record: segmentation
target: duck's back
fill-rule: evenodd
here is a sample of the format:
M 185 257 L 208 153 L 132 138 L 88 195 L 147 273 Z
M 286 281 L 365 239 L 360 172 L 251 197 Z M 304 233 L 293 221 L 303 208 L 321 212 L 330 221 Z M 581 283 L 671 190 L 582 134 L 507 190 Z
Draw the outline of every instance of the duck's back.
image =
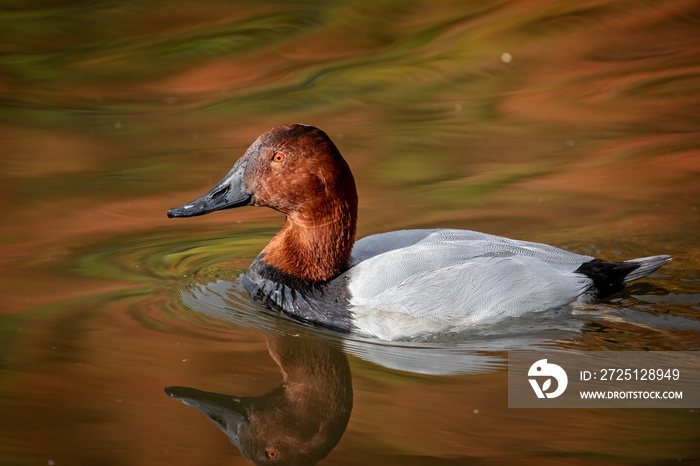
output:
M 559 248 L 539 243 L 514 240 L 499 236 L 467 230 L 449 229 L 414 229 L 383 233 L 362 238 L 355 243 L 349 263 L 350 268 L 370 259 L 383 260 L 382 255 L 394 251 L 399 251 L 403 254 L 415 254 L 423 257 L 436 259 L 440 261 L 453 259 L 458 262 L 457 258 L 452 255 L 453 250 L 459 250 L 459 259 L 487 256 L 527 256 L 534 257 L 548 263 L 561 265 L 565 268 L 575 265 L 574 270 L 582 263 L 593 260 L 592 257 L 573 253 Z

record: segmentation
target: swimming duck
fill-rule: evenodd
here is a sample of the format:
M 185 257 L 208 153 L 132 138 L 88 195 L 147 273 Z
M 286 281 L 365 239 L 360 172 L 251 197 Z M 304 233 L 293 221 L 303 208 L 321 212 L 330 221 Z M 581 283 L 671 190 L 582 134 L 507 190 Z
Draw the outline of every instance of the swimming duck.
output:
M 473 231 L 450 229 L 406 230 L 377 234 L 355 241 L 358 199 L 354 179 L 349 167 L 330 138 L 318 128 L 299 123 L 274 127 L 260 136 L 219 183 L 205 195 L 187 204 L 168 211 L 168 217 L 190 217 L 242 206 L 267 206 L 287 215 L 284 225 L 253 262 L 247 274 L 242 277 L 244 287 L 252 297 L 296 319 L 342 332 L 351 332 L 380 339 L 393 340 L 458 330 L 478 325 L 489 325 L 509 318 L 562 307 L 576 301 L 587 302 L 612 295 L 634 280 L 644 277 L 671 260 L 670 256 L 662 255 L 617 262 L 608 262 L 543 244 L 521 241 Z

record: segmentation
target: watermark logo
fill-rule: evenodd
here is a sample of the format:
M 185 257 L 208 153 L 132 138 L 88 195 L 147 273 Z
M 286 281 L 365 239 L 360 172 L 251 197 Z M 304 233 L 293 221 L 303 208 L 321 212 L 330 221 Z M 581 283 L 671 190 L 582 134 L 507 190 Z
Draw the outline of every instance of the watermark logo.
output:
M 528 376 L 542 378 L 547 377 L 543 382 L 541 386 L 536 378 L 530 378 L 528 379 L 534 391 L 538 398 L 555 398 L 561 395 L 566 389 L 568 382 L 568 378 L 566 372 L 558 365 L 547 362 L 547 359 L 541 359 L 532 364 L 528 372 Z M 552 379 L 555 379 L 557 383 L 556 390 L 549 392 L 552 384 Z
M 510 351 L 508 355 L 508 407 L 513 408 L 684 408 L 693 409 L 700 408 L 700 351 L 564 351 L 560 349 L 553 351 L 534 350 L 530 351 Z

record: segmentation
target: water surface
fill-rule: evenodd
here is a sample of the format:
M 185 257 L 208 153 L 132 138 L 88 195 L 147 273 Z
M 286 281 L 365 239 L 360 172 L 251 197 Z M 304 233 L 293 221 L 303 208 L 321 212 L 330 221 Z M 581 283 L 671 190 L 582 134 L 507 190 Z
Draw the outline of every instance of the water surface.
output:
M 259 413 L 285 393 L 292 376 L 306 405 L 284 406 L 309 429 L 326 415 L 334 427 L 327 432 L 325 464 L 660 464 L 700 462 L 700 417 L 696 409 L 508 410 L 505 362 L 509 350 L 541 348 L 558 351 L 698 350 L 700 334 L 700 9 L 695 1 L 480 2 L 236 2 L 62 3 L 33 1 L 9 2 L 0 14 L 0 194 L 4 220 L 0 228 L 0 294 L 0 464 L 251 464 L 207 416 L 166 396 L 166 386 L 241 397 L 264 397 Z M 202 195 L 217 182 L 257 136 L 274 125 L 299 121 L 323 128 L 337 144 L 356 176 L 360 199 L 359 237 L 400 228 L 464 228 L 547 243 L 610 260 L 671 253 L 675 261 L 604 302 L 495 327 L 392 344 L 343 337 L 292 322 L 252 302 L 236 281 L 284 221 L 279 213 L 250 207 L 183 221 L 167 220 L 165 211 Z

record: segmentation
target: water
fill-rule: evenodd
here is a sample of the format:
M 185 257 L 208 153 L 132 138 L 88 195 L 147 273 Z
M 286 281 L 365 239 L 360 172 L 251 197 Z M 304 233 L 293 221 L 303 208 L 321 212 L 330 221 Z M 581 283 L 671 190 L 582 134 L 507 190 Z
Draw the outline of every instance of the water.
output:
M 32 1 L 7 2 L 0 15 L 0 198 L 3 206 L 0 335 L 0 464 L 250 464 L 208 417 L 166 396 L 165 388 L 178 386 L 234 396 L 268 397 L 258 403 L 261 416 L 296 385 L 301 404 L 282 404 L 287 417 L 270 435 L 296 421 L 306 433 L 328 417 L 321 464 L 659 464 L 700 462 L 698 411 L 669 409 L 508 410 L 505 362 L 508 350 L 542 348 L 557 351 L 698 350 L 700 333 L 700 112 L 700 9 L 695 1 L 623 2 L 350 2 L 238 2 L 60 3 Z M 236 280 L 281 225 L 282 216 L 266 209 L 240 209 L 185 221 L 167 220 L 165 211 L 206 193 L 263 130 L 289 121 L 319 125 L 334 139 L 356 176 L 360 198 L 359 236 L 403 228 L 440 227 L 465 228 L 550 244 L 611 260 L 670 253 L 676 260 L 608 301 L 500 327 L 397 343 L 379 343 L 303 327 L 251 302 Z M 281 449 L 279 458 L 301 450 L 298 444 Z

